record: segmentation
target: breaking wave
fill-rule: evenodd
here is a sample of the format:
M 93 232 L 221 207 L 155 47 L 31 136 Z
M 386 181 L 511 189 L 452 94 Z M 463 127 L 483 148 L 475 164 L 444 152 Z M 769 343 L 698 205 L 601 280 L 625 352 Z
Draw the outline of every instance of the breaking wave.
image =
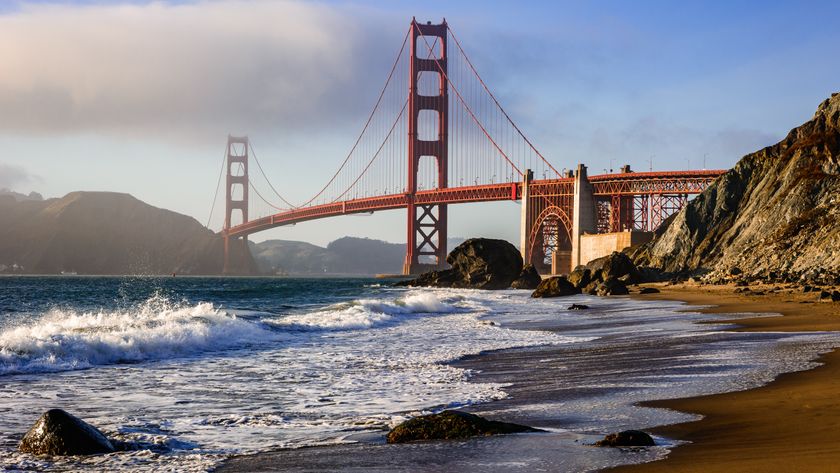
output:
M 82 312 L 64 309 L 53 309 L 31 323 L 25 324 L 0 332 L 0 375 L 23 373 L 75 370 L 100 365 L 141 362 L 187 356 L 199 353 L 255 344 L 277 339 L 279 335 L 260 323 L 248 320 L 205 303 L 190 305 L 175 303 L 159 296 L 154 296 L 138 306 L 130 309 L 93 312 Z

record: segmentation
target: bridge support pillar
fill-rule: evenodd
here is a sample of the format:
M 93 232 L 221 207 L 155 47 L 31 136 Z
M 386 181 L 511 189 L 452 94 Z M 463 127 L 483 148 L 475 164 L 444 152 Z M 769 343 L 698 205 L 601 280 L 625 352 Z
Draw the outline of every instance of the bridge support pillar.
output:
M 235 137 L 229 135 L 227 144 L 226 175 L 226 200 L 225 219 L 223 229 L 224 249 L 223 274 L 229 274 L 236 272 L 231 263 L 232 240 L 242 240 L 247 250 L 247 237 L 232 237 L 227 233 L 233 225 L 232 218 L 235 211 L 240 211 L 242 223 L 248 222 L 248 203 L 249 191 L 248 162 L 249 144 L 248 137 Z
M 533 170 L 527 169 L 524 173 L 521 194 L 521 210 L 520 233 L 520 250 L 524 264 L 528 265 L 531 261 L 531 257 L 529 245 L 533 225 L 534 215 L 530 198 L 530 184 L 533 179 Z
M 581 260 L 581 236 L 585 233 L 596 233 L 597 219 L 593 187 L 588 179 L 586 166 L 580 163 L 575 174 L 573 203 L 572 248 L 570 269 L 573 269 L 579 265 L 588 263 Z
M 403 274 L 415 274 L 428 270 L 446 268 L 447 244 L 447 206 L 443 204 L 416 204 L 420 158 L 433 159 L 437 165 L 436 188 L 448 188 L 448 106 L 447 45 L 448 29 L 447 24 L 420 24 L 412 19 L 410 38 L 408 114 L 408 133 L 407 240 L 407 250 L 403 270 Z M 418 131 L 418 122 L 422 110 L 434 112 L 438 132 L 436 140 L 421 140 Z M 421 95 L 418 89 L 418 79 L 423 72 L 438 76 L 438 96 Z M 418 56 L 417 47 L 421 48 Z M 429 46 L 435 50 L 429 51 Z

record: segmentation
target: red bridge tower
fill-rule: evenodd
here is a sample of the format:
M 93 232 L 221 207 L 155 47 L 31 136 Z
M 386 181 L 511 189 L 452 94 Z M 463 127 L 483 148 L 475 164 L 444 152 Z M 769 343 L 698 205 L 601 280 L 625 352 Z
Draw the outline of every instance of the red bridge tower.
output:
M 447 24 L 420 24 L 412 19 L 410 36 L 408 126 L 408 132 L 407 241 L 407 251 L 403 270 L 404 274 L 414 274 L 431 269 L 438 269 L 446 266 L 447 246 L 447 204 L 418 205 L 414 204 L 417 187 L 420 158 L 434 159 L 437 166 L 437 188 L 448 188 L 448 98 L 447 61 Z M 437 140 L 420 140 L 418 133 L 418 122 L 422 110 L 436 111 L 437 123 Z M 418 89 L 418 81 L 421 73 L 437 75 L 439 80 L 438 95 L 422 95 Z
M 224 240 L 224 260 L 223 273 L 228 275 L 231 271 L 230 258 L 232 238 L 236 245 L 241 241 L 247 247 L 247 235 L 242 237 L 229 237 L 228 232 L 233 225 L 233 213 L 238 209 L 241 213 L 241 223 L 248 223 L 248 205 L 249 189 L 248 166 L 249 140 L 247 136 L 235 137 L 229 135 L 227 144 L 226 175 L 226 206 L 223 230 Z

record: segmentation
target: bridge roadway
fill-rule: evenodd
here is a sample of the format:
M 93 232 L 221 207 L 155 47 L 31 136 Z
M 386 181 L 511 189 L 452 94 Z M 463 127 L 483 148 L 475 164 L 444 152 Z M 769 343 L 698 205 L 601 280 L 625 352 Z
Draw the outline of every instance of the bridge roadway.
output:
M 517 200 L 522 198 L 523 182 L 442 188 L 417 192 L 413 195 L 404 193 L 362 198 L 291 209 L 268 216 L 251 220 L 222 231 L 222 235 L 231 238 L 242 237 L 276 227 L 294 224 L 311 220 L 354 214 L 405 208 L 412 203 L 416 205 L 447 204 Z M 687 171 L 610 173 L 588 177 L 595 198 L 673 194 L 699 194 L 715 179 L 726 172 L 725 170 L 692 170 Z M 555 179 L 532 180 L 529 184 L 530 196 L 573 196 L 575 177 Z

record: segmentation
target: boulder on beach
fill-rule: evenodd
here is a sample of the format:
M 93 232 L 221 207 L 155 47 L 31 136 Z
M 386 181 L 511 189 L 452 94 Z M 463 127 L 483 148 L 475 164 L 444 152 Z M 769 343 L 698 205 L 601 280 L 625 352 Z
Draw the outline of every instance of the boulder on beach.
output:
M 662 292 L 659 289 L 651 287 L 644 287 L 640 289 L 639 294 L 649 294 L 658 293 Z
M 86 455 L 110 453 L 115 451 L 114 446 L 104 434 L 94 427 L 80 419 L 60 409 L 51 409 L 43 414 L 35 423 L 25 435 L 19 446 L 21 452 L 39 455 Z
M 579 288 L 582 289 L 588 285 L 591 281 L 591 270 L 584 266 L 579 266 L 569 274 L 567 279 L 574 285 Z
M 424 440 L 462 439 L 472 437 L 527 432 L 541 432 L 541 430 L 518 424 L 487 420 L 479 416 L 459 411 L 446 410 L 440 413 L 416 417 L 400 424 L 392 429 L 386 437 L 388 443 L 401 443 Z
M 531 290 L 536 289 L 541 282 L 542 278 L 533 265 L 529 264 L 524 266 L 521 273 L 517 279 L 512 282 L 510 287 L 514 289 L 529 289 Z
M 617 433 L 613 433 L 608 435 L 602 440 L 595 443 L 596 446 L 605 447 L 623 447 L 646 446 L 654 446 L 655 444 L 653 438 L 647 433 L 637 430 L 628 430 Z
M 531 296 L 533 298 L 544 298 L 570 296 L 571 295 L 580 294 L 580 290 L 565 277 L 561 276 L 556 276 L 543 280 L 541 282 Z
M 521 275 L 523 268 L 523 261 L 519 250 L 509 242 L 503 240 L 482 238 L 474 238 L 465 241 L 453 250 L 447 257 L 447 263 L 451 264 L 451 269 L 427 272 L 415 279 L 401 282 L 395 285 L 414 287 L 418 286 L 485 289 L 507 289 Z
M 609 278 L 599 284 L 596 289 L 596 294 L 600 296 L 628 295 L 629 291 L 625 283 L 620 280 L 613 278 Z
M 591 272 L 592 276 L 592 280 L 597 280 L 605 281 L 611 279 L 617 279 L 624 278 L 623 281 L 630 283 L 640 282 L 641 278 L 636 266 L 630 258 L 624 253 L 616 251 L 608 255 L 589 262 L 586 266 Z

